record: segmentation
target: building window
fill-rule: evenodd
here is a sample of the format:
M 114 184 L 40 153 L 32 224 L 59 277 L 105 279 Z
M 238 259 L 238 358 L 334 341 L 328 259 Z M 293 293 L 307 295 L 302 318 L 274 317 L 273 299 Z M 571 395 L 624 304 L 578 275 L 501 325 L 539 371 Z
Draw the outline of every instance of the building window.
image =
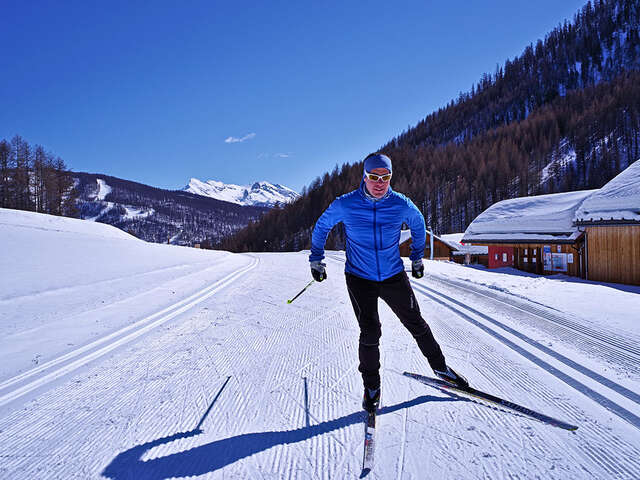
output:
M 503 253 L 503 260 L 502 258 L 503 263 L 506 263 L 507 261 L 507 254 L 505 253 Z
M 536 257 L 533 257 L 532 259 L 533 263 L 536 263 L 537 260 Z
M 495 258 L 494 258 L 497 262 L 498 258 L 498 254 L 495 254 Z
M 528 263 L 528 258 L 526 257 L 524 257 L 523 260 L 524 263 Z
M 533 252 L 533 256 L 536 256 L 536 250 L 534 247 Z
M 528 254 L 528 250 L 526 247 L 524 250 L 524 255 L 527 255 Z

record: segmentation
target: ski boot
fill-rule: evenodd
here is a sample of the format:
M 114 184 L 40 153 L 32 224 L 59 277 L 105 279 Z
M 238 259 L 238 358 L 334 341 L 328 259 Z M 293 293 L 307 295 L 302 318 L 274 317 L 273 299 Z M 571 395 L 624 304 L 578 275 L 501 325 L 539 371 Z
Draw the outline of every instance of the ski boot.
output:
M 441 379 L 457 387 L 464 389 L 469 387 L 469 384 L 465 377 L 455 372 L 451 367 L 447 366 L 445 371 L 434 370 L 434 373 Z
M 365 387 L 363 399 L 362 406 L 364 410 L 370 413 L 374 413 L 379 406 L 380 400 L 380 388 L 374 389 L 370 389 Z

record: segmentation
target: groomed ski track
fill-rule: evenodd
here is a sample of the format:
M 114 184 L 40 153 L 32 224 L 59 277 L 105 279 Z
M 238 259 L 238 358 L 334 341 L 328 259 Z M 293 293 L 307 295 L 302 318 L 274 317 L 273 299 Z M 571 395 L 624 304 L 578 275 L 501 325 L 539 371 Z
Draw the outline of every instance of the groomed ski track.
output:
M 338 255 L 330 255 L 327 281 L 313 285 L 291 305 L 285 304 L 309 279 L 306 254 L 253 254 L 259 262 L 210 295 L 141 335 L 97 358 L 89 366 L 65 374 L 65 381 L 53 383 L 0 419 L 0 478 L 74 478 L 155 479 L 180 477 L 273 479 L 290 478 L 344 479 L 360 477 L 362 456 L 361 380 L 357 368 L 358 329 L 344 286 L 343 263 Z M 579 382 L 634 415 L 640 415 L 633 395 L 638 393 L 636 353 L 620 342 L 618 332 L 574 333 L 567 333 L 568 325 L 533 317 L 547 309 L 519 300 L 516 306 L 430 277 L 414 282 L 420 307 L 451 364 L 467 376 L 476 387 L 580 426 L 577 432 L 569 432 L 429 388 L 400 375 L 405 370 L 431 374 L 413 339 L 381 301 L 383 401 L 376 441 L 376 464 L 367 478 L 392 479 L 456 478 L 632 479 L 640 472 L 640 426 L 545 366 L 550 365 L 565 375 L 573 374 L 573 368 L 477 314 L 483 314 L 575 360 L 612 383 L 608 386 L 582 370 Z M 504 338 L 524 350 L 513 349 Z

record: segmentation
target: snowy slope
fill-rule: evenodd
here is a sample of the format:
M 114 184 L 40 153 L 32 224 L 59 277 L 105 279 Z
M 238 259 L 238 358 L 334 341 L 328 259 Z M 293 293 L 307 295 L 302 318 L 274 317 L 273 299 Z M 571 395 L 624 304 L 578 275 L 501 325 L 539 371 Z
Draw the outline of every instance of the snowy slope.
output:
M 188 185 L 182 189 L 188 192 L 221 200 L 242 205 L 265 206 L 272 207 L 277 203 L 284 204 L 292 201 L 299 197 L 298 193 L 289 188 L 279 184 L 274 184 L 264 181 L 256 182 L 251 185 L 244 186 L 232 184 L 226 184 L 222 182 L 211 180 L 203 182 L 195 178 L 191 178 Z
M 225 252 L 214 252 L 144 242 L 110 225 L 28 212 L 0 209 L 0 350 L 0 381 L 13 374 L 19 373 L 87 342 L 142 318 L 207 285 L 242 264 L 242 257 L 237 258 Z
M 130 239 L 57 230 L 55 219 L 31 219 L 31 227 L 17 226 L 12 214 L 0 210 L 0 259 L 4 272 L 17 279 L 12 298 L 1 299 L 0 365 L 10 357 L 5 349 L 50 353 L 46 363 L 5 367 L 0 382 L 0 403 L 10 396 L 14 399 L 0 408 L 0 478 L 247 478 L 339 479 L 360 477 L 363 433 L 360 405 L 361 387 L 357 364 L 358 328 L 343 280 L 344 254 L 328 251 L 328 280 L 314 284 L 292 304 L 285 303 L 309 281 L 307 253 L 237 255 L 150 244 Z M 496 275 L 489 283 L 481 270 L 445 263 L 426 262 L 429 275 L 413 284 L 418 302 L 450 364 L 464 373 L 475 386 L 580 426 L 575 434 L 424 386 L 401 375 L 404 370 L 431 372 L 414 341 L 382 301 L 380 305 L 383 405 L 379 417 L 376 464 L 368 479 L 455 478 L 633 479 L 640 470 L 640 337 L 636 327 L 626 328 L 639 314 L 638 291 L 549 279 L 547 285 L 522 275 L 518 295 Z M 574 305 L 583 296 L 597 296 L 603 320 L 583 317 L 583 309 Z M 525 285 L 530 281 L 530 291 L 546 293 L 553 301 L 527 299 Z M 58 247 L 58 256 L 38 254 L 36 248 L 50 242 Z M 79 345 L 102 339 L 99 347 L 80 351 Z M 46 346 L 54 339 L 67 340 L 61 349 Z M 36 381 L 40 387 L 26 396 L 24 389 Z M 626 303 L 627 313 L 619 311 L 611 303 Z M 610 324 L 611 315 L 623 316 L 615 326 Z M 564 305 L 558 305 L 565 293 L 570 296 Z M 62 354 L 74 355 L 71 360 L 59 360 Z M 92 326 L 77 335 L 84 322 Z

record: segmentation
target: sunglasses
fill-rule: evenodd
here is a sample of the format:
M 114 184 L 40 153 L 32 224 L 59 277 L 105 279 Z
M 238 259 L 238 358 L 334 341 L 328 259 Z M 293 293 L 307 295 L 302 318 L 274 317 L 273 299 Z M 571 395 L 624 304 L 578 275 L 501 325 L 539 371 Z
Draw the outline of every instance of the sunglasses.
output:
M 365 176 L 370 180 L 374 182 L 379 182 L 377 181 L 382 180 L 383 182 L 387 182 L 391 180 L 392 175 L 391 173 L 382 175 L 372 174 L 374 173 L 365 172 Z

